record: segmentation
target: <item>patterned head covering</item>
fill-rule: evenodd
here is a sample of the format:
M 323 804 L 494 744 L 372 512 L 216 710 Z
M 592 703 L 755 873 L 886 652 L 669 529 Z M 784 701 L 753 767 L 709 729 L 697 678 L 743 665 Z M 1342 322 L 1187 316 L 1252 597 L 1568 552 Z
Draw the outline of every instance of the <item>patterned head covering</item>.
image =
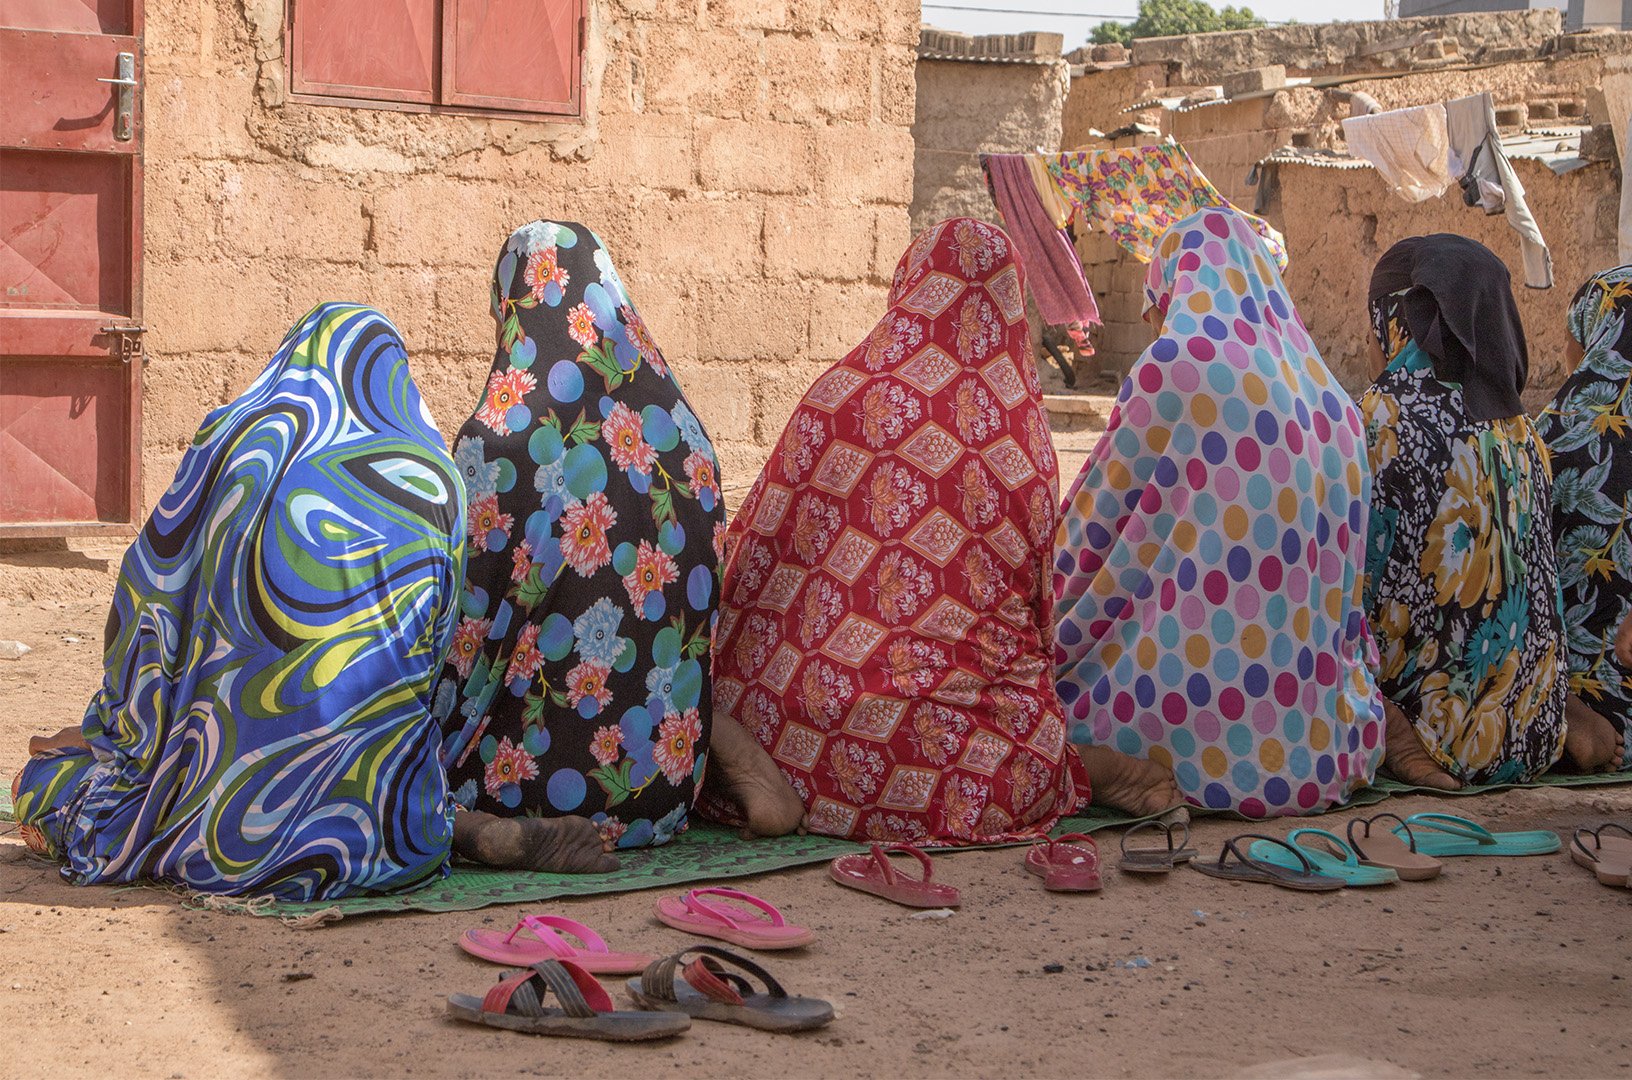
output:
M 1632 673 L 1616 661 L 1613 646 L 1616 631 L 1632 609 L 1632 536 L 1626 527 L 1632 514 L 1632 333 L 1632 266 L 1623 266 L 1592 276 L 1576 293 L 1568 313 L 1569 332 L 1584 349 L 1584 358 L 1540 416 L 1539 427 L 1553 455 L 1553 528 L 1556 539 L 1571 689 L 1612 722 L 1622 740 L 1619 768 L 1632 768 Z
M 723 537 L 724 513 L 714 449 L 597 236 L 580 224 L 537 221 L 513 232 L 499 255 L 491 297 L 499 344 L 481 403 L 459 433 L 454 454 L 470 493 L 469 550 L 463 611 L 435 703 L 446 735 L 443 756 L 458 805 L 504 815 L 581 815 L 596 820 L 605 836 L 626 847 L 665 842 L 683 827 L 704 765 L 710 690 L 708 649 L 716 599 L 717 545 Z
M 1358 412 L 1323 362 L 1290 303 L 1273 258 L 1249 223 L 1234 210 L 1213 207 L 1184 218 L 1162 237 L 1147 277 L 1147 302 L 1164 314 L 1163 330 L 1125 380 L 1105 433 L 1067 497 L 1056 566 L 1057 677 L 1074 741 L 1104 746 L 1170 767 L 1181 790 L 1194 804 L 1260 816 L 1319 811 L 1369 783 L 1381 753 L 1381 704 L 1367 666 L 1370 644 L 1358 603 L 1369 489 Z
M 731 525 L 714 659 L 717 708 L 734 717 L 767 749 L 808 808 L 810 829 L 832 835 L 915 842 L 987 842 L 1039 834 L 1076 805 L 1086 779 L 1068 747 L 1048 665 L 1051 641 L 1046 571 L 1056 520 L 1057 468 L 1029 346 L 1021 279 L 1004 232 L 968 218 L 945 221 L 917 237 L 897 266 L 885 314 L 865 340 L 815 382 L 793 414 L 776 449 Z
M 1403 239 L 1390 248 L 1375 266 L 1367 296 L 1374 330 L 1388 360 L 1394 358 L 1407 340 L 1415 340 L 1432 359 L 1435 372 L 1442 381 L 1459 385 L 1468 416 L 1476 422 L 1524 415 L 1520 397 L 1529 373 L 1527 347 L 1507 268 L 1493 252 L 1471 239 L 1449 233 Z
M 164 879 L 204 892 L 265 895 L 298 902 L 405 889 L 444 872 L 451 841 L 445 785 L 429 713 L 432 683 L 453 628 L 462 555 L 460 479 L 418 395 L 397 330 L 375 310 L 325 303 L 294 326 L 267 368 L 239 398 L 209 414 L 122 566 L 107 627 L 104 682 L 86 710 L 82 731 L 92 748 L 31 759 L 24 772 L 17 819 L 38 830 L 76 884 Z

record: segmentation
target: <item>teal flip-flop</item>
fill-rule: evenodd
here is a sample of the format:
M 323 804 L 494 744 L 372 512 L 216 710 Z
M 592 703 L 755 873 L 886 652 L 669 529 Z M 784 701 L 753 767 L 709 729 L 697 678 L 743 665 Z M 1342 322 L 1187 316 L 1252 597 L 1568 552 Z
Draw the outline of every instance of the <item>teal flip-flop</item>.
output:
M 1361 865 L 1356 853 L 1338 836 L 1328 831 L 1316 828 L 1300 828 L 1288 833 L 1286 843 L 1297 850 L 1291 852 L 1283 845 L 1255 841 L 1248 850 L 1253 858 L 1293 869 L 1302 869 L 1296 854 L 1301 853 L 1320 875 L 1341 879 L 1347 887 L 1358 887 L 1393 884 L 1401 880 L 1394 869 Z M 1314 846 L 1302 842 L 1305 837 L 1315 840 Z
M 1444 813 L 1419 813 L 1406 818 L 1404 823 L 1415 838 L 1415 851 L 1433 858 L 1464 856 L 1524 856 L 1548 854 L 1559 851 L 1563 845 L 1558 835 L 1550 830 L 1537 830 L 1494 833 L 1466 818 Z M 1398 835 L 1401 829 L 1397 826 L 1393 831 Z

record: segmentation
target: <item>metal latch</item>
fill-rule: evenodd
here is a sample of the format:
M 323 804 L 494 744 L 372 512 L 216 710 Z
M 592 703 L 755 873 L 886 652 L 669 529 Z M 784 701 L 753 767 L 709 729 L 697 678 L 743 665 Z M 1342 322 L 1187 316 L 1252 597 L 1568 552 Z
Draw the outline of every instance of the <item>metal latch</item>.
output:
M 143 356 L 142 337 L 146 327 L 138 325 L 125 325 L 123 326 L 105 326 L 100 328 L 100 333 L 117 336 L 118 342 L 116 355 L 125 363 L 130 363 L 134 357 Z
M 128 141 L 132 139 L 134 130 L 135 91 L 138 85 L 135 73 L 135 57 L 133 53 L 121 52 L 117 54 L 117 78 L 100 78 L 96 80 L 116 86 L 116 115 L 114 129 L 114 138 L 119 141 Z

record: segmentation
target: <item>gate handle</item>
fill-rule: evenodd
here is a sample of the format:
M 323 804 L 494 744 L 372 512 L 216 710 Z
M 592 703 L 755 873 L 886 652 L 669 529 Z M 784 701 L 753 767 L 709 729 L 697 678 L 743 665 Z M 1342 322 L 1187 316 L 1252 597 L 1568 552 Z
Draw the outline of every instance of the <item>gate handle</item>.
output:
M 114 136 L 117 141 L 129 141 L 133 138 L 135 91 L 140 82 L 136 79 L 134 53 L 121 52 L 117 54 L 117 78 L 100 78 L 96 80 L 114 86 L 117 99 Z

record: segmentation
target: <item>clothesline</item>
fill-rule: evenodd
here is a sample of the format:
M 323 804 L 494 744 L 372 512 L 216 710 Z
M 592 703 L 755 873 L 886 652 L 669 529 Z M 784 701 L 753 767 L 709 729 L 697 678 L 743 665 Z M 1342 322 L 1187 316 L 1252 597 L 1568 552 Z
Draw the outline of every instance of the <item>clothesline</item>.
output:
M 1440 196 L 1454 185 L 1459 186 L 1464 204 L 1481 207 L 1487 214 L 1504 213 L 1510 226 L 1519 234 L 1526 285 L 1545 289 L 1553 284 L 1552 260 L 1542 234 L 1526 202 L 1525 191 L 1501 143 L 1491 94 L 1487 92 L 1446 101 L 1346 118 L 1342 123 L 1350 154 L 1372 163 L 1396 193 L 1412 203 Z
M 1151 261 L 1157 239 L 1173 224 L 1208 206 L 1235 208 L 1261 238 L 1279 267 L 1286 266 L 1285 246 L 1279 233 L 1262 219 L 1233 207 L 1215 188 L 1179 143 L 1170 138 L 1143 146 L 1046 154 L 988 154 L 981 157 L 992 196 L 1006 225 L 1044 321 L 1078 330 L 1101 321 L 1073 243 L 1062 229 L 1073 221 L 1102 230 L 1143 263 Z

